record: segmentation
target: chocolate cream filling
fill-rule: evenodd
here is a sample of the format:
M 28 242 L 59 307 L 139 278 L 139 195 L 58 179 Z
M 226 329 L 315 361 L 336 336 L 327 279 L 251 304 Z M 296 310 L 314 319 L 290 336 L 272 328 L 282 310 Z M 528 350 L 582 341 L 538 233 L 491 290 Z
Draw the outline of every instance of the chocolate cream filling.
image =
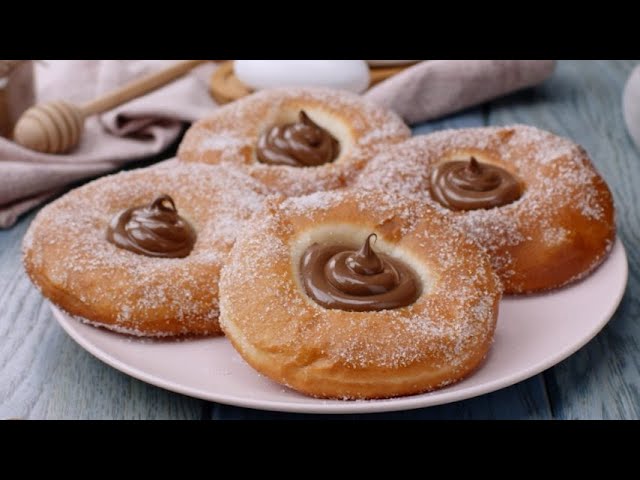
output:
M 441 163 L 434 168 L 431 175 L 430 188 L 432 197 L 442 205 L 452 210 L 459 210 L 489 209 L 509 204 L 520 198 L 522 194 L 522 187 L 516 177 L 506 170 L 495 165 L 478 162 L 474 156 L 468 161 L 450 161 Z
M 367 238 L 361 248 L 356 251 L 344 245 L 335 245 L 314 243 L 302 255 L 300 268 L 303 284 L 308 295 L 319 304 L 327 308 L 351 311 L 376 311 L 403 307 L 415 303 L 420 293 L 419 282 L 414 272 L 406 265 L 397 259 L 385 254 L 375 252 L 371 245 L 371 239 L 377 235 L 371 234 Z
M 338 157 L 340 149 L 339 142 L 327 131 L 311 120 L 304 111 L 300 111 L 298 122 L 291 123 L 272 127 L 261 135 L 258 141 L 256 152 L 259 161 L 266 164 L 275 165 L 285 165 L 297 167 L 304 167 L 317 166 L 332 162 Z
M 160 195 L 149 204 L 126 209 L 115 216 L 110 223 L 107 232 L 107 240 L 118 247 L 140 254 L 152 257 L 177 258 L 187 257 L 193 248 L 196 240 L 196 233 L 192 226 L 182 217 L 178 213 L 173 199 L 168 195 Z

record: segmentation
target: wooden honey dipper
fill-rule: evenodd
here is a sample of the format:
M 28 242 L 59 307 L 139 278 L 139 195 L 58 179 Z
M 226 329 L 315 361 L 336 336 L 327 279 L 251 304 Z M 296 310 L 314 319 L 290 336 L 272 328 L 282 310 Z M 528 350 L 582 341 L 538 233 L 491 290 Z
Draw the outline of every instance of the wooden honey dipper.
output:
M 66 153 L 78 144 L 84 128 L 84 119 L 90 116 L 110 110 L 128 101 L 152 91 L 180 77 L 207 60 L 185 60 L 177 63 L 167 68 L 134 81 L 83 105 L 79 106 L 63 101 L 54 101 L 34 106 L 27 110 L 20 118 L 14 128 L 13 138 L 19 144 L 30 149 L 45 153 Z

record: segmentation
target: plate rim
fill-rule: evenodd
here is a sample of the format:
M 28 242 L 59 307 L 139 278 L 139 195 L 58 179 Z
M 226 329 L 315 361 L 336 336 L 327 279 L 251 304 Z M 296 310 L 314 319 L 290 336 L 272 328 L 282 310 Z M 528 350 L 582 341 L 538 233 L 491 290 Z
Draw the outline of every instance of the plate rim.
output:
M 69 336 L 85 350 L 102 362 L 136 379 L 167 390 L 203 400 L 229 405 L 260 410 L 297 413 L 332 414 L 374 413 L 419 409 L 452 403 L 476 397 L 512 386 L 543 372 L 559 363 L 575 353 L 596 337 L 611 319 L 619 307 L 628 285 L 628 258 L 625 246 L 617 235 L 614 245 L 605 260 L 596 270 L 610 260 L 614 251 L 620 248 L 623 261 L 623 285 L 608 312 L 580 341 L 575 343 L 540 362 L 509 377 L 496 379 L 467 389 L 448 392 L 438 391 L 409 396 L 378 400 L 355 400 L 337 404 L 332 400 L 317 399 L 317 403 L 300 403 L 269 400 L 260 400 L 232 395 L 218 394 L 182 385 L 173 381 L 160 378 L 141 370 L 122 361 L 100 348 L 85 337 L 73 326 L 73 322 L 79 322 L 49 302 L 50 307 L 57 322 Z M 116 334 L 108 330 L 102 329 L 105 334 Z M 430 396 L 434 396 L 434 401 L 429 401 Z

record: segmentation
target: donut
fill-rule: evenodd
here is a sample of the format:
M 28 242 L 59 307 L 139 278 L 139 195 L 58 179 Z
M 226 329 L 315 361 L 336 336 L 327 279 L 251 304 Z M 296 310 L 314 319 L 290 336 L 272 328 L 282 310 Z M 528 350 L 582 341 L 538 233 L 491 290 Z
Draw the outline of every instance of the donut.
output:
M 398 116 L 352 93 L 321 88 L 290 88 L 263 90 L 220 108 L 208 117 L 193 124 L 186 133 L 178 151 L 178 158 L 185 162 L 199 162 L 212 164 L 227 163 L 241 165 L 249 174 L 269 187 L 273 193 L 294 196 L 344 187 L 368 159 L 391 144 L 397 143 L 410 137 L 410 131 Z
M 32 281 L 50 301 L 71 315 L 87 323 L 124 333 L 141 336 L 206 335 L 219 334 L 218 279 L 220 270 L 230 250 L 237 232 L 259 207 L 266 193 L 266 187 L 237 169 L 171 162 L 152 167 L 125 172 L 101 178 L 71 191 L 42 209 L 31 224 L 23 241 L 23 264 Z
M 413 138 L 380 154 L 366 165 L 355 184 L 357 188 L 373 191 L 380 190 L 412 199 L 421 205 L 445 215 L 489 253 L 494 268 L 502 280 L 505 294 L 527 294 L 561 287 L 588 275 L 606 258 L 615 237 L 614 207 L 611 193 L 583 148 L 569 140 L 531 126 L 515 125 L 504 127 L 491 127 L 447 130 Z
M 366 194 L 345 189 L 331 192 L 319 192 L 302 197 L 268 199 L 256 222 L 239 236 L 220 278 L 220 325 L 237 351 L 252 367 L 273 380 L 305 394 L 319 398 L 360 399 L 387 398 L 429 391 L 453 383 L 467 376 L 481 364 L 492 344 L 502 287 L 485 253 L 441 215 L 416 208 L 410 202 L 378 193 Z

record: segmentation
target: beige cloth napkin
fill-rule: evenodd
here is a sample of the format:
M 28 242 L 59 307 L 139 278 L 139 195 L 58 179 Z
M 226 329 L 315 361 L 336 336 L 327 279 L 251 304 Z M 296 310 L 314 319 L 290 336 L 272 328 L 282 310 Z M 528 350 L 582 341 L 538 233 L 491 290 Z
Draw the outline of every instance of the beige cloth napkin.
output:
M 215 64 L 205 64 L 195 69 L 188 75 L 157 91 L 134 100 L 106 114 L 88 119 L 80 145 L 70 155 L 48 155 L 28 150 L 0 136 L 0 228 L 12 226 L 18 216 L 56 194 L 70 184 L 85 178 L 95 177 L 117 169 L 126 163 L 161 152 L 178 138 L 184 122 L 190 122 L 212 111 L 216 106 L 207 92 L 207 84 Z M 47 61 L 36 66 L 37 91 L 38 101 L 61 99 L 79 103 L 92 99 L 133 79 L 165 67 L 176 61 L 152 60 L 102 61 L 88 60 L 84 61 Z
M 375 86 L 366 93 L 365 97 L 393 110 L 401 116 L 410 124 L 434 119 L 524 88 L 539 84 L 553 73 L 556 62 L 552 60 L 433 60 L 419 63 Z
M 0 137 L 0 228 L 11 226 L 20 215 L 61 191 L 71 183 L 116 170 L 126 163 L 161 152 L 177 138 L 184 122 L 190 122 L 205 115 L 217 106 L 208 94 L 208 80 L 216 64 L 205 64 L 193 70 L 190 74 L 155 92 L 132 101 L 106 114 L 88 119 L 80 146 L 71 155 L 47 155 L 25 149 L 6 139 Z M 410 123 L 435 118 L 540 82 L 553 72 L 554 61 L 468 61 L 440 60 L 419 63 L 369 90 L 365 96 L 394 110 Z M 165 67 L 174 61 L 116 60 L 50 61 L 36 67 L 38 101 L 60 99 L 82 103 L 146 73 Z

